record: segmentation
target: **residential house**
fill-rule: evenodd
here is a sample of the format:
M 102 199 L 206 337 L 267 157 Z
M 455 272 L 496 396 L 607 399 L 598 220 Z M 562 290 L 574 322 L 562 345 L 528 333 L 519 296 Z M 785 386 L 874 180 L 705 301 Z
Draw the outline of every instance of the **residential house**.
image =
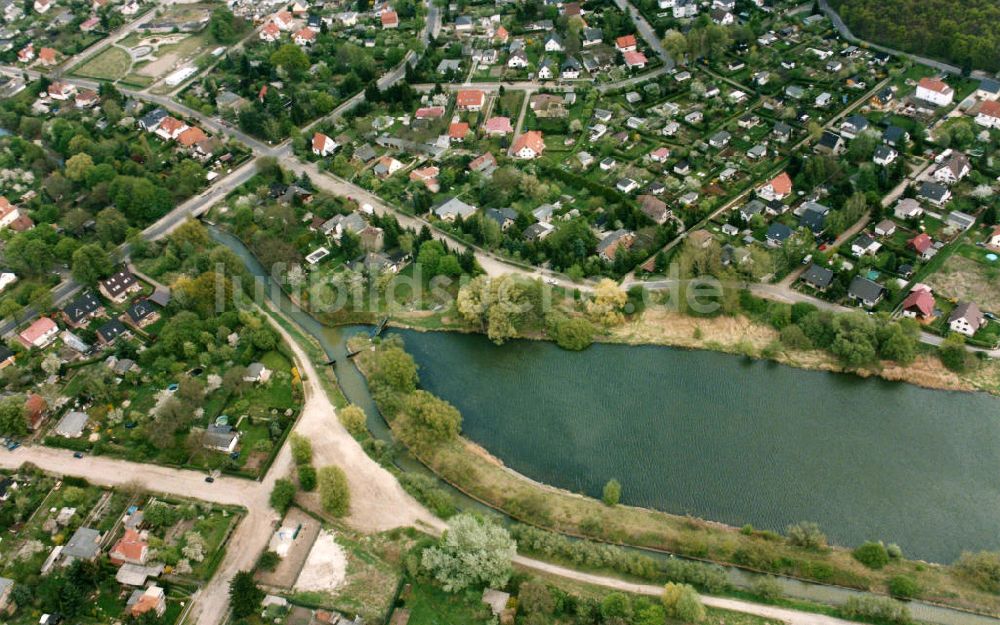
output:
M 137 292 L 142 290 L 142 285 L 127 267 L 121 269 L 108 278 L 99 281 L 98 288 L 101 294 L 107 299 L 119 304 L 123 303 L 128 298 L 129 294 Z
M 547 35 L 544 42 L 544 51 L 551 53 L 556 53 L 564 51 L 564 46 L 561 37 L 556 33 L 552 32 Z
M 541 241 L 554 231 L 555 227 L 547 222 L 538 222 L 526 228 L 522 235 L 526 241 L 533 242 Z
M 468 169 L 485 175 L 491 174 L 497 167 L 497 162 L 495 157 L 489 152 L 487 152 L 469 162 Z
M 844 151 L 845 147 L 843 139 L 839 134 L 826 130 L 823 133 L 815 149 L 819 152 L 835 155 L 839 155 Z
M 549 58 L 545 58 L 540 62 L 537 77 L 540 80 L 549 80 L 555 77 L 555 61 Z
M 524 160 L 529 160 L 541 156 L 545 148 L 543 133 L 540 131 L 527 131 L 521 135 L 515 140 L 511 149 L 512 155 L 516 158 Z
M 1000 100 L 1000 81 L 994 79 L 986 78 L 980 81 L 980 84 L 976 91 L 975 96 L 979 99 L 985 101 L 995 101 Z
M 883 286 L 867 278 L 860 276 L 856 276 L 849 285 L 848 292 L 848 297 L 856 303 L 870 309 L 874 307 L 884 298 L 886 291 Z
M 268 383 L 272 373 L 263 363 L 255 362 L 248 365 L 242 380 L 249 383 Z
M 316 41 L 317 31 L 309 27 L 305 27 L 296 32 L 293 36 L 293 41 L 298 45 L 304 47 L 312 45 Z
M 935 300 L 929 288 L 924 285 L 916 285 L 904 300 L 901 306 L 901 313 L 903 317 L 921 320 L 929 320 L 934 316 L 935 306 Z
M 74 85 L 60 81 L 53 81 L 49 86 L 47 92 L 51 99 L 59 101 L 65 101 L 75 96 L 77 90 Z
M 623 52 L 623 58 L 626 66 L 631 69 L 644 69 L 648 61 L 646 56 L 641 52 L 635 51 Z
M 901 147 L 906 145 L 910 138 L 908 132 L 898 126 L 890 125 L 883 133 L 882 139 L 884 143 L 896 147 Z
M 920 218 L 925 211 L 917 200 L 910 198 L 904 198 L 898 202 L 894 209 L 894 217 L 903 220 L 915 219 Z
M 512 208 L 507 207 L 498 209 L 492 208 L 485 211 L 486 218 L 494 222 L 504 231 L 505 231 L 515 224 L 518 217 L 517 211 Z
M 63 547 L 61 555 L 68 560 L 78 560 L 91 561 L 95 559 L 99 553 L 102 535 L 98 530 L 86 527 L 80 527 Z
M 826 218 L 830 211 L 830 207 L 814 202 L 807 202 L 803 205 L 799 221 L 799 226 L 810 229 L 814 235 L 819 235 L 826 229 Z
M 373 169 L 373 173 L 378 177 L 382 179 L 387 178 L 405 167 L 400 161 L 389 155 L 383 155 L 377 162 Z
M 507 67 L 513 69 L 521 69 L 529 67 L 529 61 L 527 55 L 524 50 L 516 50 L 518 51 L 511 52 L 507 61 Z
M 468 218 L 477 211 L 476 207 L 470 205 L 462 201 L 455 197 L 453 197 L 432 208 L 432 212 L 440 219 L 447 221 L 454 221 L 457 217 L 461 216 L 463 220 Z
M 78 411 L 69 411 L 64 414 L 56 425 L 54 433 L 65 438 L 80 438 L 89 420 L 88 414 Z
M 164 590 L 160 587 L 152 584 L 143 591 L 137 590 L 133 591 L 128 600 L 126 606 L 132 618 L 138 618 L 147 613 L 154 613 L 158 618 L 163 616 L 166 611 L 166 602 Z
M 731 134 L 729 132 L 722 130 L 713 135 L 709 140 L 709 145 L 715 148 L 723 148 L 727 146 L 731 138 Z
M 933 245 L 933 241 L 927 233 L 920 233 L 907 241 L 907 246 L 916 252 L 922 258 L 926 260 L 933 256 L 935 252 Z
M 853 139 L 869 128 L 869 121 L 863 116 L 855 114 L 848 117 L 840 124 L 840 132 L 842 136 L 848 139 Z
M 438 106 L 431 107 L 422 107 L 417 109 L 414 115 L 415 119 L 420 120 L 430 120 L 437 119 L 444 115 L 445 111 L 444 107 Z
M 637 50 L 637 41 L 635 35 L 625 35 L 617 38 L 615 43 L 617 50 L 623 53 Z
M 563 62 L 560 67 L 560 74 L 563 79 L 575 79 L 579 78 L 582 69 L 582 65 L 575 57 L 569 56 Z
M 481 111 L 485 101 L 485 91 L 473 89 L 471 90 L 459 90 L 456 96 L 456 106 L 459 111 Z
M 868 256 L 872 256 L 876 255 L 883 245 L 867 234 L 861 234 L 854 239 L 851 244 L 851 251 L 853 255 L 857 257 Z
M 433 193 L 439 192 L 440 187 L 437 178 L 440 172 L 439 168 L 435 166 L 429 166 L 412 170 L 409 175 L 409 179 L 412 181 L 423 183 L 427 189 Z
M 35 59 L 36 55 L 33 45 L 29 43 L 29 44 L 20 49 L 17 53 L 17 57 L 19 62 L 24 63 L 29 63 Z
M 661 163 L 666 162 L 669 157 L 671 153 L 668 147 L 661 147 L 652 151 L 649 155 L 650 160 L 654 162 Z
M 875 235 L 881 237 L 887 237 L 891 236 L 895 233 L 897 228 L 895 222 L 889 219 L 882 219 L 874 228 Z
M 146 540 L 142 538 L 141 534 L 134 529 L 129 528 L 125 530 L 124 535 L 117 541 L 108 554 L 110 561 L 117 566 L 128 563 L 138 565 L 144 565 L 148 559 L 149 546 Z
M 129 332 L 122 322 L 117 319 L 111 319 L 99 327 L 96 331 L 99 343 L 103 345 L 110 345 L 120 336 Z
M 986 245 L 995 249 L 1000 249 L 1000 226 L 997 226 L 993 231 L 989 237 L 987 238 Z
M 54 0 L 34 0 L 33 7 L 36 12 L 40 14 L 44 14 L 48 12 L 54 4 Z
M 985 327 L 988 321 L 979 308 L 974 302 L 960 302 L 953 310 L 948 318 L 948 324 L 951 331 L 959 333 L 969 337 L 974 336 L 981 328 Z
M 513 128 L 509 117 L 499 116 L 489 118 L 483 125 L 484 133 L 489 136 L 504 136 L 513 132 Z
M 671 216 L 671 212 L 668 208 L 666 203 L 652 195 L 648 194 L 644 194 L 637 197 L 642 212 L 653 221 L 658 224 L 663 224 Z
M 812 262 L 809 267 L 803 273 L 800 277 L 801 281 L 815 289 L 821 292 L 825 292 L 832 283 L 835 275 L 833 271 L 825 267 L 818 265 Z
M 782 172 L 763 187 L 757 193 L 766 200 L 782 200 L 790 194 L 792 190 L 792 181 L 790 177 L 786 172 Z
M 0 345 L 0 370 L 4 369 L 9 366 L 15 363 L 16 359 L 16 356 L 12 350 L 4 345 Z
M 619 249 L 623 250 L 627 252 L 635 242 L 635 234 L 629 230 L 623 229 L 619 229 L 608 234 L 597 244 L 597 254 L 604 260 L 609 262 L 614 261 Z
M 103 305 L 92 291 L 86 290 L 68 304 L 62 310 L 62 316 L 64 320 L 70 327 L 77 328 L 87 324 L 90 320 L 104 313 Z
M 881 166 L 885 167 L 893 163 L 898 158 L 899 153 L 894 149 L 884 144 L 877 146 L 873 156 L 873 162 Z
M 165 140 L 175 140 L 182 133 L 188 129 L 188 125 L 183 121 L 169 116 L 162 119 L 154 133 Z
M 961 180 L 971 172 L 971 165 L 967 156 L 958 152 L 954 152 L 934 173 L 934 178 L 939 182 L 946 184 L 952 184 Z
M 339 146 L 332 138 L 323 133 L 315 132 L 312 141 L 312 154 L 322 157 L 325 157 L 335 152 L 335 151 Z
M 38 57 L 39 61 L 42 65 L 49 66 L 55 65 L 57 62 L 57 53 L 55 49 L 47 47 L 44 47 L 39 50 Z
M 470 132 L 470 128 L 468 122 L 455 122 L 449 125 L 448 135 L 451 142 L 463 142 L 465 138 Z
M 765 235 L 765 240 L 768 247 L 775 248 L 781 247 L 784 243 L 793 233 L 792 229 L 786 225 L 779 222 L 775 222 L 770 225 Z
M 616 186 L 617 190 L 622 193 L 629 194 L 638 189 L 638 182 L 630 178 L 622 178 L 617 181 Z
M 398 29 L 400 21 L 397 12 L 392 10 L 390 10 L 381 14 L 380 18 L 382 29 Z
M 790 139 L 792 132 L 792 127 L 787 123 L 783 121 L 779 121 L 774 124 L 772 132 L 776 140 L 781 143 L 785 143 Z
M 886 86 L 870 99 L 870 103 L 873 108 L 881 110 L 887 109 L 891 105 L 895 98 L 895 93 L 892 87 Z
M 81 109 L 93 107 L 100 103 L 100 97 L 97 91 L 86 89 L 80 89 L 75 96 L 74 101 L 76 107 Z
M 40 395 L 36 393 L 29 393 L 26 398 L 23 409 L 25 418 L 31 431 L 37 431 L 48 416 L 49 412 L 48 402 Z M 9 357 L 13 362 L 13 353 L 8 350 Z
M 207 141 L 208 137 L 203 130 L 196 126 L 193 126 L 186 129 L 177 136 L 177 143 L 184 148 L 192 148 Z
M 918 82 L 916 93 L 917 98 L 933 104 L 937 106 L 947 106 L 953 103 L 955 93 L 953 89 L 943 81 L 939 79 L 925 77 Z
M 581 40 L 583 47 L 590 47 L 598 45 L 603 42 L 603 31 L 599 28 L 586 28 L 582 30 Z
M 928 201 L 937 206 L 942 206 L 948 202 L 951 198 L 951 192 L 949 188 L 941 184 L 927 181 L 929 182 L 923 182 L 918 191 L 918 196 Z
M 140 118 L 138 124 L 141 129 L 147 132 L 155 132 L 164 119 L 168 117 L 168 112 L 162 108 L 156 108 Z
M 987 128 L 1000 128 L 1000 102 L 991 100 L 982 103 L 975 119 L 976 123 Z
M 35 321 L 27 328 L 19 333 L 18 337 L 21 343 L 28 349 L 37 348 L 41 349 L 46 347 L 54 341 L 58 333 L 59 329 L 56 323 L 50 317 L 41 317 Z
M 140 298 L 133 303 L 120 318 L 122 321 L 135 328 L 142 329 L 156 322 L 160 317 L 159 313 L 151 302 L 144 298 Z
M 946 225 L 961 231 L 967 230 L 971 228 L 975 225 L 976 221 L 975 217 L 966 213 L 957 210 L 953 210 L 946 216 L 945 221 Z
M 238 445 L 240 434 L 229 425 L 211 424 L 206 428 L 202 439 L 202 443 L 204 447 L 217 451 L 228 453 L 233 453 Z

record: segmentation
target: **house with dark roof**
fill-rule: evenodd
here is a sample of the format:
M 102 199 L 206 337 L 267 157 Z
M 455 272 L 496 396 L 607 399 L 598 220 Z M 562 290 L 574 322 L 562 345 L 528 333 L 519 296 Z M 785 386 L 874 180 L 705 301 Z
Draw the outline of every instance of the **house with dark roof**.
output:
M 99 553 L 102 534 L 97 530 L 85 527 L 80 527 L 63 547 L 61 554 L 64 558 L 89 561 L 95 559 Z
M 800 277 L 801 281 L 819 291 L 826 291 L 832 283 L 835 274 L 833 271 L 825 267 L 812 263 Z
M 112 319 L 97 329 L 97 334 L 99 342 L 104 345 L 108 345 L 112 343 L 120 336 L 129 332 L 122 322 L 117 319 Z
M 792 229 L 784 224 L 777 222 L 770 224 L 765 236 L 766 242 L 769 247 L 776 248 L 781 247 L 784 243 L 793 233 Z
M 826 218 L 830 211 L 830 207 L 814 202 L 807 202 L 805 205 L 799 220 L 799 226 L 810 229 L 816 235 L 822 234 L 826 227 Z
M 135 328 L 142 329 L 155 322 L 161 317 L 155 306 L 148 299 L 142 298 L 135 301 L 120 318 L 125 323 Z
M 231 453 L 235 451 L 239 440 L 239 432 L 235 430 L 229 425 L 210 424 L 206 429 L 203 436 L 203 446 L 207 448 L 222 452 Z
M 65 322 L 70 326 L 76 328 L 83 326 L 92 319 L 102 314 L 104 310 L 102 303 L 92 291 L 86 290 L 63 308 L 62 315 Z
M 876 282 L 867 278 L 860 276 L 856 276 L 849 285 L 848 292 L 848 297 L 857 304 L 869 309 L 874 307 L 884 298 L 886 291 L 884 287 Z
M 844 151 L 845 145 L 842 137 L 838 134 L 829 130 L 825 130 L 815 148 L 817 152 L 837 155 Z
M 934 182 L 926 181 L 919 187 L 918 196 L 938 206 L 946 204 L 951 198 L 951 191 L 947 186 Z
M 104 297 L 116 303 L 121 304 L 128 298 L 129 294 L 140 291 L 143 288 L 141 284 L 127 267 L 124 267 L 108 278 L 99 282 L 98 286 L 99 290 Z

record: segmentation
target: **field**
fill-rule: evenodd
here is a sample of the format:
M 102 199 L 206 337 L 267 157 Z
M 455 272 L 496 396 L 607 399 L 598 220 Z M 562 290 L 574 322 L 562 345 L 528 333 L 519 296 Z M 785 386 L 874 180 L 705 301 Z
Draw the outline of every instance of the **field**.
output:
M 115 46 L 111 46 L 76 68 L 73 72 L 79 76 L 101 80 L 117 81 L 125 77 L 131 68 L 132 62 L 130 55 L 124 50 Z
M 968 257 L 960 251 L 949 257 L 941 269 L 927 278 L 927 283 L 934 288 L 936 293 L 958 300 L 976 302 L 983 310 L 994 311 L 1000 310 L 1000 267 L 989 267 L 983 262 L 978 262 Z M 973 248 L 981 258 L 985 251 Z

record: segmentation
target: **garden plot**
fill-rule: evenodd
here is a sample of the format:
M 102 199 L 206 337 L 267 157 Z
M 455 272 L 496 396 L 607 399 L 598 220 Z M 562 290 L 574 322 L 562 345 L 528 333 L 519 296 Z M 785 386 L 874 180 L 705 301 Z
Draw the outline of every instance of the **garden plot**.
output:
M 330 593 L 337 589 L 345 580 L 347 574 L 348 556 L 344 549 L 336 542 L 334 534 L 330 530 L 325 530 L 317 537 L 295 584 L 295 590 L 306 592 L 321 592 Z

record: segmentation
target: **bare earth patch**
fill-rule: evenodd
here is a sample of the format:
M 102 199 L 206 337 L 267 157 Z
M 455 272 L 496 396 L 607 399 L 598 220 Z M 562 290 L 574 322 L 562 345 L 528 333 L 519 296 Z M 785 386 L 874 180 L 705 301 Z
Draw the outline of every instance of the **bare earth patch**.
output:
M 343 583 L 346 577 L 348 560 L 346 552 L 336 541 L 332 532 L 324 530 L 316 539 L 296 582 L 295 589 L 301 591 L 330 593 Z
M 1000 272 L 990 270 L 982 264 L 958 254 L 953 254 L 939 271 L 930 276 L 926 281 L 936 292 L 958 300 L 974 300 L 984 310 L 1000 310 Z

